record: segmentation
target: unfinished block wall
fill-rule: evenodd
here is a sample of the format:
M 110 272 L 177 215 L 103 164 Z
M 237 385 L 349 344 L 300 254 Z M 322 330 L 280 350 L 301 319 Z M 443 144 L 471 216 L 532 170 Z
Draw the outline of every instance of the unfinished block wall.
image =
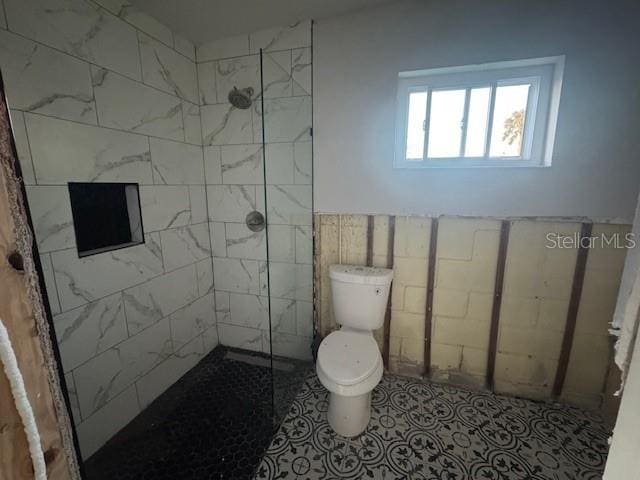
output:
M 627 249 L 595 242 L 583 252 L 583 274 L 575 273 L 580 264 L 578 248 L 548 248 L 548 233 L 579 238 L 584 222 L 567 220 L 463 218 L 445 217 L 340 215 L 320 214 L 315 217 L 316 309 L 318 331 L 323 337 L 338 327 L 332 310 L 329 266 L 336 263 L 381 266 L 393 265 L 394 275 L 391 296 L 391 312 L 387 325 L 375 333 L 381 349 L 388 357 L 388 370 L 399 374 L 428 377 L 434 380 L 478 387 L 491 386 L 495 391 L 537 399 L 554 398 L 593 409 L 601 406 L 611 373 L 612 355 L 608 327 L 611 320 Z M 592 236 L 619 234 L 622 239 L 631 227 L 617 224 L 589 224 Z M 566 373 L 558 391 L 553 391 L 560 371 Z M 578 313 L 571 314 L 571 302 Z

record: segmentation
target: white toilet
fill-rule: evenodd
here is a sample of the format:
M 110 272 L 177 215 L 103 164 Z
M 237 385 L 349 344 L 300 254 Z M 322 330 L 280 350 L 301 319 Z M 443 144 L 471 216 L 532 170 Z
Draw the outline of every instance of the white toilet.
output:
M 363 432 L 366 428 L 370 418 L 371 392 L 380 381 L 383 373 L 383 361 L 372 331 L 382 327 L 393 273 L 391 269 L 345 265 L 331 265 L 329 273 L 332 288 L 333 304 L 336 321 L 342 328 L 338 331 L 332 332 L 321 342 L 318 353 L 316 366 L 317 374 L 321 383 L 330 393 L 328 413 L 328 422 L 335 432 L 345 437 L 353 437 Z

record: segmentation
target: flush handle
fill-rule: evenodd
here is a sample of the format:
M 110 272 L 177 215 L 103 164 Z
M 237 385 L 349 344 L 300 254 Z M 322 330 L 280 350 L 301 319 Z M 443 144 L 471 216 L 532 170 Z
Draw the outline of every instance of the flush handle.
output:
M 251 231 L 258 232 L 262 231 L 265 227 L 265 219 L 262 213 L 255 211 L 251 211 L 246 217 L 246 225 Z

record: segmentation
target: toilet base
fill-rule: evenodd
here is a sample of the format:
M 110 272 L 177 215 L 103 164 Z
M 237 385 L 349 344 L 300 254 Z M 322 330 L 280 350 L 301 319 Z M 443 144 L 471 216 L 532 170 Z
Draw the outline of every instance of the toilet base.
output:
M 329 403 L 327 416 L 329 424 L 335 432 L 344 437 L 353 437 L 358 435 L 365 430 L 369 422 L 371 414 L 371 392 L 362 395 L 349 397 L 331 393 Z

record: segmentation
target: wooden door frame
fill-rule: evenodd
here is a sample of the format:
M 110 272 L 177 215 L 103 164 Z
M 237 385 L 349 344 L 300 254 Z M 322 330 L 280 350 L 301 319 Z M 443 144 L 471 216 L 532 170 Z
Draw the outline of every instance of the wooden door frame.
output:
M 2 250 L 6 252 L 8 248 L 16 248 L 10 254 L 22 264 L 22 269 L 15 267 L 8 257 L 0 259 L 0 267 L 6 272 L 13 270 L 14 288 L 22 293 L 29 306 L 31 315 L 24 315 L 20 318 L 3 319 L 6 323 L 25 381 L 25 385 L 40 432 L 48 468 L 48 476 L 51 480 L 83 478 L 80 449 L 72 414 L 69 393 L 63 373 L 63 369 L 54 326 L 51 308 L 47 297 L 43 271 L 38 250 L 21 167 L 18 157 L 2 76 L 0 71 L 0 196 L 0 202 L 6 202 L 7 221 L 0 228 L 10 233 L 0 238 Z M 24 360 L 25 353 L 36 354 L 35 365 L 41 369 L 29 371 L 25 361 L 20 362 L 21 352 Z M 20 479 L 29 478 L 29 464 L 20 461 Z M 41 385 L 48 385 L 48 391 L 27 382 L 34 376 L 38 376 Z M 46 436 L 53 438 L 62 451 L 45 445 Z M 21 446 L 20 431 L 9 427 L 17 444 Z M 33 396 L 46 397 L 46 409 L 40 402 L 34 403 Z M 0 472 L 12 467 L 0 463 Z M 19 417 L 8 419 L 18 425 Z M 10 432 L 4 439 L 8 444 L 11 440 Z M 12 240 L 11 247 L 2 240 Z M 44 422 L 48 431 L 42 431 Z M 55 473 L 49 473 L 50 464 Z M 5 375 L 0 368 L 0 377 Z M 20 328 L 12 328 L 12 323 Z M 0 436 L 0 445 L 4 440 Z

